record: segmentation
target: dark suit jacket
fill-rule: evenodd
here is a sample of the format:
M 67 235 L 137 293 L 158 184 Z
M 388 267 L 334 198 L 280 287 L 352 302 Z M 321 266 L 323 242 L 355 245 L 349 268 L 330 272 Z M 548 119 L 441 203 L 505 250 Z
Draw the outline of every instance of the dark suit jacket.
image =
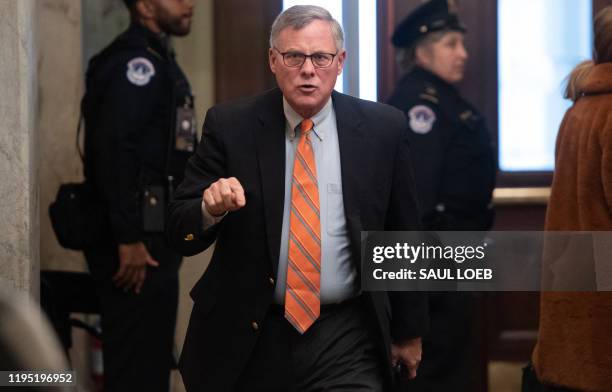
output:
M 184 180 L 177 191 L 169 214 L 168 234 L 171 244 L 185 256 L 200 253 L 217 240 L 215 251 L 207 271 L 193 289 L 191 295 L 195 302 L 180 362 L 183 379 L 188 390 L 207 391 L 229 391 L 246 363 L 258 337 L 258 328 L 265 316 L 272 301 L 279 254 L 283 211 L 285 158 L 285 122 L 280 89 L 273 89 L 261 95 L 235 103 L 224 104 L 211 108 L 206 115 L 202 142 L 187 166 Z M 406 123 L 403 113 L 386 105 L 364 101 L 334 92 L 332 97 L 337 120 L 344 205 L 352 252 L 357 264 L 360 256 L 360 230 L 410 230 L 420 227 L 409 160 Z M 427 327 L 426 306 L 420 295 L 412 293 L 365 292 L 368 311 L 379 327 L 382 353 L 388 359 L 391 339 L 398 341 L 423 335 Z M 203 232 L 201 204 L 203 191 L 218 179 L 234 176 L 240 181 L 246 193 L 246 206 L 238 211 L 230 213 L 214 228 Z

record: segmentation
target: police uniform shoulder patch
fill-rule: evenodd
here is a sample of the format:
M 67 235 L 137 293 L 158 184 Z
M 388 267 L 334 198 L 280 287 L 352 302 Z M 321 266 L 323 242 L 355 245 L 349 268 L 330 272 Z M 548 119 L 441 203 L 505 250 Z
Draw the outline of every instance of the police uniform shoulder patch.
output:
M 129 61 L 127 65 L 127 79 L 132 83 L 137 86 L 143 86 L 147 85 L 155 74 L 155 68 L 151 61 L 146 58 L 142 57 L 137 57 Z
M 431 131 L 436 120 L 436 116 L 433 110 L 429 107 L 425 105 L 416 105 L 410 109 L 408 113 L 409 119 L 409 123 L 410 127 L 415 133 L 420 134 L 426 134 Z

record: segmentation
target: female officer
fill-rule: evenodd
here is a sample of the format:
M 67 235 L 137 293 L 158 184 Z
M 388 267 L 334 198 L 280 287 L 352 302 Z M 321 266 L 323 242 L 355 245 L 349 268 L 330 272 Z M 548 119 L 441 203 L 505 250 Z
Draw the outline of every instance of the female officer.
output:
M 397 47 L 398 61 L 404 73 L 388 103 L 405 112 L 408 118 L 412 163 L 425 230 L 472 231 L 486 231 L 491 227 L 493 215 L 491 207 L 492 192 L 495 184 L 496 164 L 488 130 L 482 118 L 473 106 L 466 102 L 453 85 L 462 80 L 468 56 L 464 44 L 465 28 L 461 25 L 450 1 L 444 0 L 431 0 L 418 8 L 399 24 L 392 37 L 392 43 Z M 413 390 L 432 391 L 458 391 L 469 390 L 469 381 L 470 293 L 430 293 L 431 334 L 424 340 L 423 358 Z

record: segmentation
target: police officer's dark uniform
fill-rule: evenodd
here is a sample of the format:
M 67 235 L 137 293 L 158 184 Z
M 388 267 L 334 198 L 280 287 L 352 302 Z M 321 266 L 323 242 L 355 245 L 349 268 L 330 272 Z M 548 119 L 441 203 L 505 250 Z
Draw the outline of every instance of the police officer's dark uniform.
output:
M 413 167 L 424 227 L 429 230 L 464 231 L 486 231 L 492 226 L 493 212 L 491 206 L 492 192 L 495 185 L 496 163 L 489 133 L 482 117 L 475 108 L 462 98 L 456 88 L 429 71 L 415 65 L 399 82 L 389 102 L 406 113 L 408 118 Z M 417 377 L 410 390 L 423 391 L 467 391 L 470 373 L 470 349 L 471 293 L 430 293 L 431 332 L 423 341 L 423 359 Z M 456 14 L 450 11 L 447 0 L 433 0 L 419 7 L 397 27 L 392 38 L 393 44 L 398 47 L 413 48 L 418 44 L 419 39 L 434 31 L 465 31 L 459 22 Z
M 154 33 L 134 21 L 130 27 L 90 61 L 87 73 L 86 94 L 82 104 L 85 121 L 85 173 L 87 181 L 93 186 L 108 217 L 108 235 L 100 239 L 99 244 L 84 251 L 90 270 L 96 281 L 101 303 L 102 315 L 105 390 L 167 391 L 169 386 L 169 372 L 173 362 L 172 351 L 178 299 L 178 273 L 181 257 L 167 246 L 163 232 L 166 204 L 172 197 L 174 185 L 180 183 L 186 161 L 195 147 L 196 137 L 192 95 L 188 81 L 179 67 L 166 37 Z M 147 267 L 146 279 L 140 294 L 124 291 L 113 284 L 112 277 L 119 269 L 118 244 L 143 242 L 152 257 L 160 263 L 158 268 Z

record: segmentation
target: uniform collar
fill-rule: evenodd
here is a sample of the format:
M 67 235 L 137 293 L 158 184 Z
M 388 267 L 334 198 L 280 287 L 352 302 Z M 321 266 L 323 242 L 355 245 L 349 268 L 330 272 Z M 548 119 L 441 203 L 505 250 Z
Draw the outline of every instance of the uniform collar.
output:
M 174 52 L 171 43 L 170 36 L 164 33 L 157 34 L 138 22 L 132 22 L 127 32 L 128 36 L 132 36 L 142 38 L 144 39 L 144 44 L 158 55 L 164 58 L 174 57 Z
M 407 77 L 420 79 L 430 83 L 439 88 L 443 89 L 455 91 L 456 90 L 455 86 L 447 82 L 433 73 L 419 66 L 415 65 L 413 69 L 408 73 Z
M 301 123 L 304 118 L 295 111 L 283 96 L 283 108 L 286 119 L 289 125 L 287 132 L 287 135 L 291 141 L 295 138 L 297 126 Z M 311 118 L 314 124 L 313 131 L 316 136 L 322 141 L 324 137 L 324 129 L 321 127 L 317 127 L 331 114 L 332 108 L 332 100 L 330 96 L 327 102 L 321 110 Z

